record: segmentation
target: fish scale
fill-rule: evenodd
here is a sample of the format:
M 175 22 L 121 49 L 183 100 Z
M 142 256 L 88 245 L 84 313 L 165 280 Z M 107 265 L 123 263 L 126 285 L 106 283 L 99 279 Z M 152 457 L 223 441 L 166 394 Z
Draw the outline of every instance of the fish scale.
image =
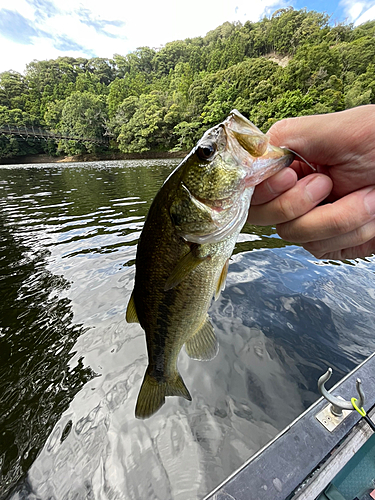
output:
M 135 284 L 128 306 L 126 318 L 128 322 L 138 322 L 145 331 L 149 363 L 140 389 L 135 412 L 136 418 L 148 418 L 165 403 L 165 397 L 175 395 L 191 401 L 191 396 L 177 369 L 177 359 L 183 344 L 190 358 L 206 361 L 215 357 L 218 351 L 218 343 L 207 313 L 213 296 L 217 298 L 224 287 L 229 259 L 232 253 L 239 233 L 246 220 L 251 198 L 255 185 L 292 162 L 294 157 L 289 151 L 269 145 L 267 136 L 234 109 L 224 122 L 208 130 L 191 152 L 170 175 L 157 194 L 151 206 L 140 237 L 137 250 Z

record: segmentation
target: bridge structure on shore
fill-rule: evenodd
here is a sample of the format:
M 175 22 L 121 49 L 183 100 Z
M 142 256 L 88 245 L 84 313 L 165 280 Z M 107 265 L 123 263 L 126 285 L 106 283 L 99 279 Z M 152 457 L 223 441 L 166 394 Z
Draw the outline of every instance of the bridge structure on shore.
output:
M 21 125 L 0 124 L 0 136 L 11 136 L 22 139 L 28 140 L 32 139 L 47 140 L 52 140 L 56 142 L 63 140 L 70 140 L 80 142 L 88 142 L 108 146 L 109 144 L 109 135 L 102 138 L 89 138 L 78 136 L 72 136 L 68 134 L 54 132 L 49 130 L 45 130 L 41 128 L 32 125 L 28 127 Z

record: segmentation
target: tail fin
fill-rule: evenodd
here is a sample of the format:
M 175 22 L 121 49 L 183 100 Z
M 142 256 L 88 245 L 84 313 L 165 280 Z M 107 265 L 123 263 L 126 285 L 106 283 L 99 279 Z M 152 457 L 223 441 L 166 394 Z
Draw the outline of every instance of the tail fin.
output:
M 135 411 L 136 418 L 143 419 L 148 418 L 162 407 L 165 402 L 165 396 L 180 396 L 190 401 L 191 401 L 191 396 L 182 379 L 179 373 L 177 371 L 175 377 L 164 382 L 158 382 L 155 378 L 151 376 L 147 370 L 139 393 Z

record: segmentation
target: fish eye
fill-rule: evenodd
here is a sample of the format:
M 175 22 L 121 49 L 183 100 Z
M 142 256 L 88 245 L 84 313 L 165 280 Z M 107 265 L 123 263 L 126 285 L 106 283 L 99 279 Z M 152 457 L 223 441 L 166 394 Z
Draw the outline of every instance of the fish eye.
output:
M 216 149 L 213 144 L 207 144 L 205 145 L 199 146 L 197 149 L 197 153 L 198 157 L 202 160 L 209 160 L 213 156 L 216 151 Z

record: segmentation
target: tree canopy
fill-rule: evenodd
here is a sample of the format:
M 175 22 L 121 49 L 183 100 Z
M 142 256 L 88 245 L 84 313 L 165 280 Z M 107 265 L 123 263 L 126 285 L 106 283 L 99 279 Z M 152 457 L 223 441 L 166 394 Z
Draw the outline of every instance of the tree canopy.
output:
M 375 103 L 375 20 L 356 27 L 350 24 L 330 25 L 328 16 L 319 12 L 288 8 L 278 10 L 270 17 L 255 23 L 248 21 L 244 24 L 227 22 L 201 37 L 170 42 L 160 49 L 141 47 L 125 56 L 117 54 L 111 59 L 61 57 L 55 60 L 30 62 L 23 75 L 14 71 L 0 73 L 0 124 L 34 125 L 70 136 L 97 139 L 110 136 L 110 149 L 129 152 L 181 150 L 190 149 L 205 129 L 223 120 L 232 108 L 237 108 L 265 132 L 277 120 L 285 117 L 338 111 L 363 104 Z M 45 151 L 70 154 L 94 151 L 94 143 L 62 140 L 57 145 L 32 142 L 3 135 L 0 139 L 0 157 Z

